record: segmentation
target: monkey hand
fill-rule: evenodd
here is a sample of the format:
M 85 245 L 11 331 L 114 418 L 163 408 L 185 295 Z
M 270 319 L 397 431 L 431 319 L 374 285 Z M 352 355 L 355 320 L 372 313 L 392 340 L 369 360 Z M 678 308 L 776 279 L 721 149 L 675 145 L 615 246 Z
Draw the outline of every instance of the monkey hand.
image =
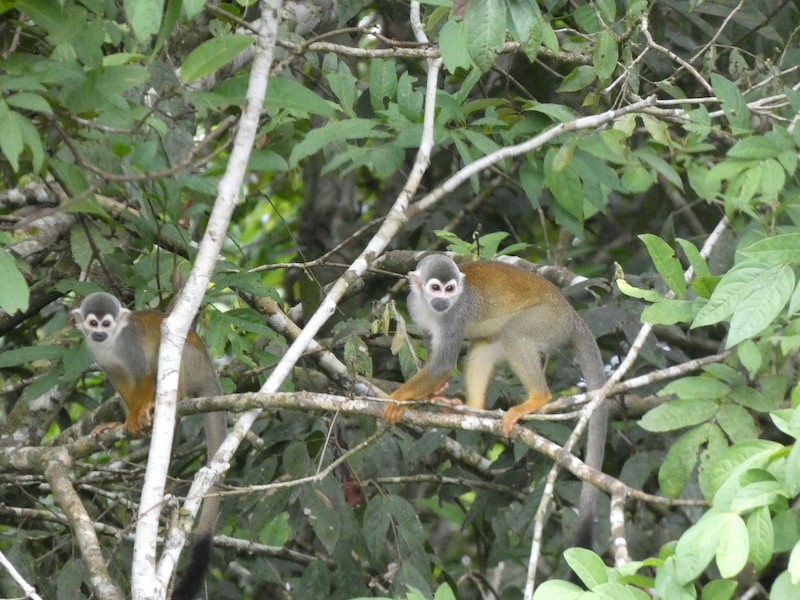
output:
M 154 403 L 151 401 L 141 406 L 138 410 L 130 411 L 124 425 L 129 434 L 133 437 L 142 437 L 144 430 L 149 429 L 152 425 L 152 419 L 154 411 Z
M 104 432 L 122 424 L 119 422 L 109 422 L 105 423 L 102 423 L 94 427 L 89 434 L 89 437 L 95 438 L 100 436 Z
M 389 425 L 395 425 L 399 420 L 406 407 L 405 405 L 389 402 L 385 408 L 382 417 Z M 400 402 L 395 400 L 392 402 Z

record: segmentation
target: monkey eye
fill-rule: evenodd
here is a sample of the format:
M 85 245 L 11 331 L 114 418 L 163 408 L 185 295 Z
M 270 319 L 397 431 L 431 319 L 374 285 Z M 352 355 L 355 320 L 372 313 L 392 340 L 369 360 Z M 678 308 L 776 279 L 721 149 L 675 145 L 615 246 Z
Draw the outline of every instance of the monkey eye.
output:
M 455 285 L 453 284 L 451 284 L 447 286 L 446 285 L 445 292 L 449 293 L 453 293 L 455 290 Z
M 430 286 L 431 290 L 435 292 L 439 292 L 442 289 L 440 284 L 436 283 L 432 283 Z
M 107 328 L 111 327 L 112 323 L 111 320 L 107 319 L 102 322 L 102 326 L 103 328 Z
M 95 319 L 91 319 L 88 321 L 88 325 L 93 328 L 96 328 L 98 325 L 98 321 Z

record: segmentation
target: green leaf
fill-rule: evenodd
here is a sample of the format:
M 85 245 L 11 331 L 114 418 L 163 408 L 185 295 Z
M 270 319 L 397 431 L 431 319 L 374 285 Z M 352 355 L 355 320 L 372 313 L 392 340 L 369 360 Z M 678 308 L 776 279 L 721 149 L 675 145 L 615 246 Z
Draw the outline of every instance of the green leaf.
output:
M 709 301 L 701 309 L 692 324 L 692 328 L 713 324 L 729 317 L 741 303 L 753 290 L 755 283 L 768 270 L 768 266 L 762 263 L 757 263 L 753 261 L 745 261 L 733 267 L 729 272 L 725 274 L 716 287 Z
M 783 450 L 783 445 L 764 440 L 752 440 L 739 443 L 726 449 L 715 458 L 706 464 L 700 475 L 701 488 L 706 497 L 712 497 L 715 506 L 725 507 L 730 504 L 741 486 L 740 481 L 741 474 L 750 469 L 761 468 L 774 458 L 775 453 Z
M 749 552 L 749 539 L 746 525 L 738 514 L 728 513 L 720 524 L 719 537 L 719 545 L 716 552 L 716 564 L 721 576 L 725 578 L 730 578 L 739 574 L 746 565 Z
M 533 595 L 533 600 L 579 600 L 586 597 L 586 592 L 580 587 L 567 581 L 557 580 L 549 580 L 542 583 L 537 587 Z
M 696 465 L 698 453 L 701 445 L 705 443 L 708 438 L 708 423 L 693 428 L 680 435 L 672 444 L 663 461 L 658 473 L 658 482 L 663 494 L 668 497 L 673 498 L 678 497 L 686 485 Z
M 734 133 L 742 133 L 750 130 L 750 113 L 745 100 L 736 85 L 717 73 L 710 74 L 710 82 L 716 96 L 720 99 L 723 112 L 731 125 Z
M 0 99 L 0 129 L 3 133 L 0 136 L 0 150 L 6 157 L 12 168 L 15 172 L 19 170 L 19 157 L 23 149 L 23 136 L 19 121 L 20 115 L 9 110 L 7 105 Z
M 5 99 L 9 105 L 19 108 L 51 115 L 53 114 L 52 109 L 45 98 L 37 94 L 26 92 L 12 94 Z
M 616 67 L 619 54 L 616 37 L 611 30 L 606 30 L 599 33 L 596 39 L 593 61 L 594 67 L 598 77 L 602 80 L 606 80 L 610 78 Z
M 751 340 L 745 340 L 737 347 L 737 354 L 740 361 L 747 370 L 750 377 L 754 378 L 762 364 L 762 356 L 758 346 Z
M 615 0 L 595 0 L 595 4 L 599 10 L 602 18 L 607 25 L 613 23 L 616 17 L 616 4 Z
M 753 564 L 756 571 L 761 570 L 768 564 L 772 557 L 774 542 L 774 534 L 773 525 L 768 507 L 762 506 L 752 511 L 747 520 L 747 529 L 749 541 L 749 554 L 748 558 Z
M 596 70 L 592 67 L 588 65 L 580 65 L 574 69 L 566 76 L 557 89 L 558 92 L 564 93 L 580 91 L 592 83 L 596 79 L 597 75 Z
M 620 278 L 616 280 L 616 283 L 621 292 L 630 297 L 646 300 L 650 302 L 659 302 L 663 297 L 655 290 L 646 290 L 633 286 L 625 281 L 626 280 Z
M 127 19 L 137 39 L 141 43 L 146 43 L 152 35 L 158 31 L 161 20 L 164 0 L 124 0 L 123 6 Z
M 658 301 L 644 309 L 641 315 L 642 322 L 655 324 L 670 325 L 678 323 L 688 323 L 693 319 L 698 303 L 694 301 L 670 299 L 666 299 Z
M 24 311 L 28 309 L 30 292 L 24 276 L 17 266 L 14 258 L 11 254 L 4 250 L 0 249 L 0 279 L 3 283 L 0 286 L 0 309 L 9 315 L 13 315 L 18 311 Z M 12 351 L 4 351 L 3 359 L 7 353 Z
M 678 541 L 675 551 L 675 562 L 676 574 L 680 583 L 688 583 L 700 576 L 714 557 L 717 551 L 721 528 L 728 514 L 711 510 L 702 516 L 698 522 L 685 531 Z
M 314 153 L 333 142 L 351 139 L 389 137 L 385 132 L 375 130 L 377 122 L 367 119 L 359 119 L 355 118 L 342 121 L 333 121 L 321 127 L 311 130 L 300 143 L 293 148 L 289 160 L 290 166 L 296 166 L 300 160 Z
M 683 251 L 694 271 L 696 277 L 707 277 L 711 275 L 706 261 L 702 256 L 693 243 L 687 240 L 680 238 L 676 238 L 676 242 L 680 245 Z
M 213 73 L 231 61 L 242 51 L 254 43 L 254 36 L 248 35 L 226 34 L 204 42 L 194 49 L 185 59 L 180 69 L 180 73 L 183 80 L 188 83 L 202 78 Z
M 728 152 L 727 157 L 755 160 L 771 158 L 776 158 L 781 152 L 781 148 L 770 138 L 762 136 L 752 136 L 739 140 Z
M 686 285 L 683 270 L 679 262 L 675 257 L 673 249 L 664 241 L 660 238 L 652 234 L 643 234 L 638 236 L 645 244 L 656 268 L 663 278 L 666 285 L 677 295 L 682 298 L 686 293 Z
M 500 0 L 473 0 L 467 3 L 464 19 L 464 31 L 468 51 L 473 62 L 481 71 L 485 72 L 493 66 L 505 40 L 505 4 Z
M 458 68 L 466 69 L 470 68 L 472 64 L 467 47 L 467 41 L 465 36 L 463 23 L 459 22 L 454 19 L 450 19 L 445 23 L 440 32 L 439 44 L 440 50 L 445 67 L 449 73 L 454 73 Z
M 668 402 L 649 411 L 638 423 L 644 430 L 652 432 L 664 432 L 700 424 L 706 422 L 714 416 L 717 410 L 717 404 L 711 400 L 683 400 L 679 399 Z
M 606 566 L 600 557 L 592 551 L 583 548 L 576 547 L 565 550 L 564 558 L 569 566 L 586 586 L 591 589 L 600 584 L 608 582 L 608 575 Z
M 455 596 L 450 586 L 443 582 L 436 591 L 433 600 L 456 600 Z
M 776 266 L 763 273 L 753 281 L 753 286 L 749 293 L 744 295 L 734 310 L 726 343 L 726 348 L 730 348 L 741 341 L 757 334 L 773 322 L 789 300 L 795 285 L 795 274 L 790 266 Z
M 331 119 L 336 116 L 336 112 L 332 104 L 325 100 L 310 89 L 292 78 L 272 76 L 269 79 L 265 100 L 265 107 L 270 110 L 281 109 L 286 109 L 299 116 L 305 117 L 307 113 L 316 114 Z
M 739 490 L 736 494 L 731 505 L 731 510 L 738 513 L 742 513 L 762 507 L 766 508 L 779 498 L 787 498 L 788 494 L 783 484 L 774 480 L 772 481 L 759 481 L 746 485 Z
M 36 345 L 38 346 L 23 347 L 4 351 L 0 357 L 0 368 L 4 368 L 22 365 L 37 361 L 49 361 L 59 359 L 69 351 L 68 349 L 60 346 L 46 345 Z
M 698 376 L 696 377 L 684 377 L 668 384 L 658 392 L 659 397 L 674 394 L 682 399 L 719 399 L 727 396 L 731 392 L 730 387 L 715 377 L 707 376 Z
M 716 416 L 717 422 L 732 442 L 739 442 L 758 438 L 758 432 L 750 412 L 738 405 L 734 404 L 726 404 L 721 406 Z
M 371 104 L 374 110 L 377 111 L 385 109 L 384 100 L 386 98 L 393 99 L 396 93 L 398 80 L 396 69 L 396 62 L 392 60 L 375 59 L 370 61 L 369 78 L 369 88 Z
M 748 258 L 772 265 L 793 264 L 800 262 L 800 233 L 787 233 L 766 237 L 738 250 L 740 254 Z

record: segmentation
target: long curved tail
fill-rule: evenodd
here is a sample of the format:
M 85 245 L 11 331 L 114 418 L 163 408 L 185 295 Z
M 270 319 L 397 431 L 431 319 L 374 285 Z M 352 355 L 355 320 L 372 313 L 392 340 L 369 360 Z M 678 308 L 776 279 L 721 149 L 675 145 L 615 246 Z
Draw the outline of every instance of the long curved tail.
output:
M 194 543 L 190 560 L 173 591 L 172 600 L 193 600 L 199 593 L 204 583 L 206 573 L 209 567 L 214 534 L 220 510 L 221 500 L 218 496 L 205 497 L 194 533 Z M 207 448 L 207 455 L 209 460 L 214 455 L 224 439 L 227 429 L 226 416 L 224 412 L 213 412 L 204 414 Z M 217 488 L 211 488 L 212 493 Z
M 582 374 L 586 382 L 588 392 L 601 388 L 606 381 L 601 355 L 593 334 L 584 321 L 578 317 L 572 339 L 572 343 Z M 593 469 L 602 470 L 608 427 L 608 404 L 604 401 L 595 411 L 589 423 L 584 462 Z M 590 549 L 592 544 L 593 530 L 598 494 L 598 489 L 589 482 L 583 482 L 579 502 L 579 519 L 575 543 L 578 546 Z

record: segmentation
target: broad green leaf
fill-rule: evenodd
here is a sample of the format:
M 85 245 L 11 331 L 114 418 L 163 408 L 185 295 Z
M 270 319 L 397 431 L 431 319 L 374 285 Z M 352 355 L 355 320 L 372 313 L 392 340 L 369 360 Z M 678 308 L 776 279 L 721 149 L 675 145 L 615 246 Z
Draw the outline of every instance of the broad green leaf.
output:
M 325 77 L 332 90 L 338 99 L 343 110 L 349 117 L 355 117 L 355 112 L 354 107 L 357 89 L 357 82 L 348 65 L 344 62 L 338 62 L 334 70 L 330 72 L 326 72 Z
M 734 404 L 724 404 L 718 411 L 716 416 L 717 422 L 732 442 L 739 442 L 758 438 L 758 432 L 750 412 L 738 405 Z
M 656 170 L 656 171 L 677 188 L 683 190 L 683 182 L 679 174 L 675 171 L 673 167 L 659 156 L 649 151 L 636 152 L 636 156 Z
M 616 67 L 619 54 L 616 37 L 611 30 L 606 30 L 599 33 L 596 40 L 593 62 L 598 77 L 602 80 L 606 80 L 610 78 Z
M 505 40 L 505 28 L 506 22 L 505 3 L 500 0 L 473 0 L 467 3 L 464 19 L 464 31 L 468 51 L 473 63 L 484 73 L 494 65 L 497 55 Z
M 393 99 L 396 93 L 397 83 L 396 62 L 392 60 L 375 59 L 370 62 L 369 79 L 369 86 L 370 98 L 373 109 L 377 111 L 385 108 L 383 100 L 386 98 Z
M 52 109 L 45 98 L 37 94 L 26 92 L 9 95 L 6 99 L 9 105 L 28 110 L 53 115 Z
M 533 596 L 533 600 L 581 600 L 581 598 L 586 598 L 586 593 L 584 589 L 570 582 L 559 580 L 549 580 L 542 583 L 536 588 Z
M 599 600 L 651 600 L 651 596 L 642 590 L 632 586 L 617 582 L 609 582 L 595 586 L 591 591 L 594 596 Z M 642 580 L 637 578 L 637 583 Z
M 24 145 L 27 146 L 31 154 L 32 171 L 37 174 L 41 169 L 45 160 L 45 155 L 39 131 L 29 118 L 22 115 L 17 115 L 17 121 L 22 137 Z
M 794 586 L 800 583 L 800 540 L 794 546 L 790 554 L 788 567 L 788 571 L 791 577 L 791 581 Z
M 615 0 L 595 0 L 595 4 L 600 11 L 600 15 L 607 25 L 613 23 L 616 18 L 616 4 Z
M 650 234 L 643 234 L 638 236 L 646 246 L 654 265 L 663 278 L 666 285 L 677 295 L 682 298 L 686 293 L 686 284 L 684 278 L 684 273 L 679 261 L 675 257 L 674 252 L 671 246 L 657 236 Z
M 47 361 L 59 359 L 70 350 L 59 346 L 47 345 L 39 345 L 37 346 L 23 347 L 4 351 L 0 357 L 0 368 L 4 368 L 22 365 L 36 361 Z
M 164 2 L 161 0 L 124 0 L 123 5 L 127 19 L 137 39 L 141 43 L 146 43 L 152 35 L 158 31 L 161 20 Z
M 580 91 L 592 83 L 597 78 L 596 70 L 592 67 L 588 65 L 580 65 L 572 70 L 563 80 L 556 91 L 563 93 Z
M 469 53 L 467 49 L 467 41 L 465 36 L 463 23 L 459 22 L 454 19 L 449 19 L 442 28 L 440 32 L 439 44 L 440 50 L 445 67 L 449 73 L 454 73 L 458 68 L 467 69 L 472 65 Z
M 727 157 L 756 160 L 778 157 L 782 150 L 772 139 L 762 136 L 751 136 L 740 140 L 728 151 Z
M 751 512 L 747 519 L 747 527 L 749 542 L 749 554 L 748 559 L 753 563 L 755 570 L 761 570 L 768 564 L 772 557 L 774 542 L 774 534 L 773 525 L 768 507 L 762 506 Z
M 568 122 L 576 119 L 580 116 L 570 108 L 563 105 L 544 103 L 536 103 L 526 109 L 542 113 L 550 117 L 557 122 Z
M 556 152 L 550 149 L 545 157 L 544 166 L 546 183 L 559 205 L 571 216 L 580 222 L 584 221 L 584 195 L 582 183 L 575 168 L 570 165 L 557 172 L 553 171 L 553 166 Z
M 0 99 L 0 129 L 3 133 L 0 136 L 0 149 L 8 161 L 15 172 L 19 170 L 19 157 L 23 149 L 23 136 L 19 121 L 20 114 L 9 110 L 7 105 Z
M 746 525 L 738 514 L 728 513 L 720 525 L 719 536 L 719 544 L 716 554 L 716 564 L 721 576 L 725 578 L 731 578 L 739 574 L 746 565 L 749 553 L 749 540 Z
M 710 274 L 706 260 L 702 256 L 693 243 L 687 240 L 680 238 L 676 238 L 676 242 L 680 245 L 684 252 L 684 253 L 693 269 L 696 277 L 705 277 L 710 276 Z
M 265 100 L 265 108 L 270 109 L 286 109 L 295 114 L 302 116 L 308 114 L 316 114 L 331 119 L 336 116 L 336 112 L 332 104 L 325 100 L 310 89 L 292 78 L 272 76 L 269 79 Z
M 644 309 L 641 315 L 642 322 L 655 324 L 670 325 L 678 323 L 688 323 L 693 319 L 698 303 L 694 301 L 671 299 L 664 299 L 658 301 Z
M 0 249 L 0 281 L 4 282 L 0 286 L 0 309 L 8 315 L 13 315 L 18 311 L 24 311 L 28 309 L 30 292 L 26 280 L 17 266 L 14 258 L 11 254 L 4 250 Z M 9 352 L 13 352 L 13 350 L 8 350 L 4 352 L 0 361 L 4 360 Z
M 757 334 L 772 323 L 786 305 L 794 289 L 795 283 L 794 271 L 788 266 L 778 266 L 770 269 L 755 279 L 750 293 L 743 296 L 738 304 L 734 309 L 726 342 L 726 348 L 730 348 L 741 341 Z
M 715 579 L 704 585 L 701 594 L 701 600 L 732 600 L 735 591 L 737 586 L 737 582 L 729 580 Z
M 788 492 L 792 497 L 796 497 L 800 492 L 800 443 L 795 441 L 787 458 L 786 471 L 786 476 L 785 480 Z
M 333 121 L 324 126 L 311 130 L 300 143 L 293 148 L 289 160 L 291 166 L 297 165 L 300 160 L 316 152 L 332 142 L 352 139 L 371 138 L 380 138 L 389 136 L 384 132 L 374 130 L 378 123 L 367 119 L 350 119 L 342 121 Z
M 800 582 L 793 582 L 790 572 L 787 570 L 778 575 L 769 591 L 769 600 L 795 600 L 800 597 Z
M 718 73 L 712 73 L 710 76 L 710 82 L 715 94 L 722 104 L 722 108 L 725 115 L 732 127 L 733 133 L 741 133 L 750 130 L 750 113 L 744 98 L 736 85 Z
M 706 497 L 712 497 L 714 505 L 723 507 L 730 504 L 741 486 L 740 481 L 740 475 L 751 468 L 761 468 L 771 460 L 776 453 L 783 450 L 783 445 L 774 442 L 763 440 L 752 440 L 736 444 L 724 450 L 715 458 L 708 462 L 700 474 L 701 489 Z
M 684 377 L 668 384 L 658 392 L 659 397 L 674 394 L 683 399 L 719 399 L 727 396 L 731 391 L 729 386 L 715 377 L 707 376 L 698 376 L 694 377 Z
M 744 256 L 765 263 L 773 265 L 792 264 L 800 263 L 800 233 L 788 233 L 769 236 L 757 241 L 750 245 L 737 251 Z
M 767 265 L 753 261 L 745 261 L 735 266 L 723 276 L 706 305 L 702 307 L 692 324 L 692 328 L 713 324 L 730 317 L 741 302 L 751 291 L 755 281 L 768 269 Z
M 661 432 L 670 431 L 704 423 L 714 416 L 717 410 L 717 404 L 711 400 L 683 400 L 679 399 L 670 401 L 649 411 L 638 423 L 644 430 L 652 432 Z
M 592 551 L 582 548 L 575 547 L 565 551 L 564 558 L 571 569 L 579 578 L 585 586 L 591 589 L 597 585 L 608 582 L 608 576 L 607 569 L 601 558 Z
M 675 562 L 676 574 L 680 582 L 687 583 L 697 578 L 707 567 L 717 552 L 721 529 L 726 519 L 728 514 L 711 510 L 703 515 L 698 522 L 687 529 L 679 539 L 675 551 Z
M 646 300 L 650 302 L 657 302 L 662 300 L 662 296 L 655 290 L 646 290 L 633 286 L 625 281 L 626 280 L 620 278 L 616 280 L 616 283 L 621 292 L 628 296 Z
M 731 505 L 731 510 L 738 513 L 744 513 L 762 507 L 766 508 L 779 498 L 786 498 L 788 495 L 784 485 L 778 481 L 760 481 L 746 485 L 739 490 L 736 494 Z
M 663 494 L 668 497 L 673 498 L 678 497 L 686 485 L 696 465 L 698 453 L 701 445 L 705 443 L 708 437 L 708 424 L 704 424 L 686 431 L 673 442 L 663 461 L 658 473 L 658 482 Z
M 450 586 L 443 582 L 437 589 L 434 596 L 433 600 L 456 600 L 455 596 Z
M 761 162 L 760 167 L 762 176 L 760 180 L 761 193 L 767 196 L 777 196 L 783 190 L 786 180 L 786 173 L 784 169 L 777 160 L 769 159 Z
M 242 51 L 254 43 L 255 37 L 248 35 L 226 34 L 204 42 L 194 49 L 185 59 L 180 69 L 180 73 L 183 80 L 188 83 L 202 78 L 213 73 L 231 61 Z
M 737 348 L 737 354 L 740 361 L 747 370 L 750 377 L 754 378 L 762 364 L 762 356 L 758 346 L 751 340 L 744 340 Z

